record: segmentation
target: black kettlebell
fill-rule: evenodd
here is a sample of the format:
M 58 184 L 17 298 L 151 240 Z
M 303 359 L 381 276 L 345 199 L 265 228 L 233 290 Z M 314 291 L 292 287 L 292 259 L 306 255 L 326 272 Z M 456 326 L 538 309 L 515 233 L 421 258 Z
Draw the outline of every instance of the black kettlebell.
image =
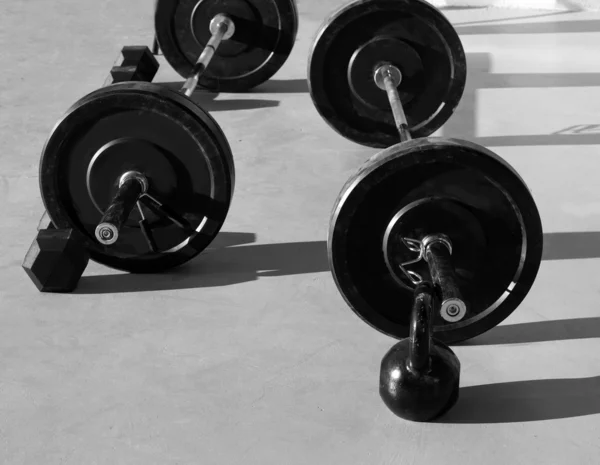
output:
M 416 286 L 411 318 L 410 337 L 401 341 L 392 347 L 382 359 L 380 375 L 380 395 L 387 407 L 395 414 L 404 419 L 421 422 L 430 421 L 447 412 L 458 401 L 460 370 L 460 362 L 452 350 L 446 345 L 432 338 L 432 328 L 433 284 L 424 282 Z

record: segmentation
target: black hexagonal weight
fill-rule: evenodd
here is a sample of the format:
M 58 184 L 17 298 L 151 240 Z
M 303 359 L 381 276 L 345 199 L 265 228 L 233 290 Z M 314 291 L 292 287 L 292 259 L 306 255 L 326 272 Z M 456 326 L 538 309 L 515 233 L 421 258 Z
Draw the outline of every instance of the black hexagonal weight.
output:
M 121 51 L 121 56 L 117 63 L 112 67 L 110 74 L 105 83 L 106 86 L 118 82 L 137 81 L 152 82 L 159 68 L 159 64 L 151 50 L 146 46 L 124 46 Z
M 86 248 L 82 235 L 73 229 L 51 229 L 40 229 L 37 235 L 26 255 L 22 265 L 23 268 L 40 292 L 68 293 L 75 289 L 89 261 L 89 254 Z

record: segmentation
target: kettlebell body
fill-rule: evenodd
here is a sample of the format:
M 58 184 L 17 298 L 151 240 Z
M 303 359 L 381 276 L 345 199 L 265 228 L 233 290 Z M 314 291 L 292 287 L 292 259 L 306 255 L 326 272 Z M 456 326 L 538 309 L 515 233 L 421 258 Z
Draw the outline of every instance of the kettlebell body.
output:
M 449 346 L 434 340 L 430 352 L 428 370 L 412 370 L 410 360 L 410 339 L 406 338 L 394 345 L 383 358 L 381 365 L 379 390 L 382 400 L 391 411 L 398 416 L 408 420 L 422 422 L 432 420 L 444 414 L 455 404 L 458 399 L 460 375 L 460 362 Z
M 411 318 L 410 337 L 399 342 L 391 348 L 383 358 L 381 363 L 379 391 L 383 401 L 392 412 L 402 418 L 414 421 L 430 421 L 448 411 L 458 400 L 460 371 L 460 362 L 452 350 L 446 345 L 432 338 L 432 315 L 434 299 L 434 288 L 430 282 L 423 282 L 415 288 Z

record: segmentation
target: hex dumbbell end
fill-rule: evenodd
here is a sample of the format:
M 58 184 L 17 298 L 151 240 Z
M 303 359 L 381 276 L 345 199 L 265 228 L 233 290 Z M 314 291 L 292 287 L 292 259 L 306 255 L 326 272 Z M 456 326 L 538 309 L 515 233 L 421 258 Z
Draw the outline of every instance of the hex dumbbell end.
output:
M 458 401 L 460 370 L 460 362 L 452 350 L 444 344 L 432 339 L 432 322 L 433 286 L 425 281 L 415 288 L 410 330 L 410 336 L 393 346 L 382 359 L 379 390 L 382 400 L 395 415 L 410 421 L 423 422 L 434 420 L 448 411 Z
M 118 61 L 111 69 L 110 74 L 105 82 L 106 85 L 122 82 L 140 81 L 151 82 L 157 73 L 159 68 L 159 63 L 150 49 L 146 46 L 124 46 L 121 51 L 121 56 Z
M 22 266 L 25 271 L 40 292 L 66 293 L 71 292 L 75 289 L 89 261 L 89 254 L 85 246 L 83 237 L 74 229 L 55 229 L 40 229 L 25 257 Z

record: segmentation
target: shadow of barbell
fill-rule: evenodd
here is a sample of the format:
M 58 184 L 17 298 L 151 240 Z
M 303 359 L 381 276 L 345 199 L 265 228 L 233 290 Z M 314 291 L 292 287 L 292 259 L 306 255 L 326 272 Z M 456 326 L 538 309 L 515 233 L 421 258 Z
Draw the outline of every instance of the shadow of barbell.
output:
M 459 399 L 455 407 L 436 422 L 447 424 L 486 424 L 528 422 L 569 418 L 593 415 L 600 413 L 600 376 L 564 379 L 542 379 L 507 382 L 461 387 Z
M 477 92 L 482 89 L 547 88 L 586 87 L 600 87 L 600 73 L 490 73 L 491 65 L 491 53 L 467 53 L 468 73 L 467 80 L 462 99 L 455 112 L 441 130 L 450 137 L 455 137 L 467 139 L 487 147 L 530 146 L 589 145 L 600 144 L 600 124 L 594 123 L 577 124 L 548 134 L 485 136 L 476 136 L 477 118 Z
M 487 53 L 467 53 L 468 73 L 467 81 L 461 101 L 455 112 L 442 128 L 443 133 L 449 136 L 467 139 L 487 147 L 532 146 L 593 145 L 600 144 L 600 123 L 588 123 L 578 124 L 546 134 L 486 136 L 476 136 L 477 111 L 477 92 L 481 89 L 539 88 L 600 87 L 600 73 L 491 73 L 491 55 Z M 250 94 L 275 94 L 308 93 L 308 84 L 306 79 L 272 79 L 252 90 Z
M 559 21 L 537 22 L 522 23 L 500 24 L 472 24 L 456 25 L 455 28 L 459 35 L 486 35 L 509 34 L 550 34 L 573 33 L 597 33 L 600 29 L 600 20 L 574 20 L 570 21 Z M 504 20 L 520 19 L 518 18 L 504 18 Z M 556 12 L 554 14 L 558 15 L 563 12 Z M 565 12 L 563 13 L 567 14 L 572 12 Z
M 219 287 L 253 281 L 260 279 L 274 277 L 329 272 L 326 241 L 289 242 L 265 244 L 255 244 L 256 238 L 254 233 L 232 232 L 222 232 L 202 254 L 184 265 L 164 273 L 138 275 L 119 272 L 83 277 L 75 293 L 86 294 L 121 293 L 211 287 Z M 600 232 L 562 232 L 544 234 L 544 261 L 600 258 Z

